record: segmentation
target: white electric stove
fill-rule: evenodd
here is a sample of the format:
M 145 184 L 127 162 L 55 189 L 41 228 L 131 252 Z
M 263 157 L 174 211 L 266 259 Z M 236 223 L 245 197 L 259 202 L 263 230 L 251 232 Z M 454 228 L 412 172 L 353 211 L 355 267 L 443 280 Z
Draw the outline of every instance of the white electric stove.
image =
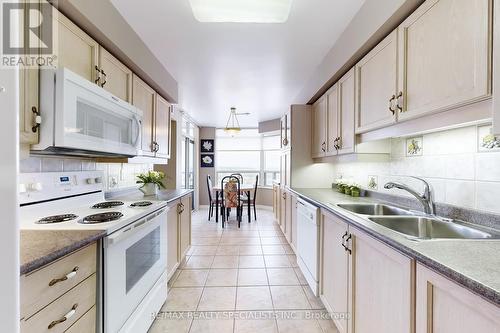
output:
M 87 172 L 28 173 L 20 174 L 19 194 L 20 208 L 20 229 L 58 230 L 105 230 L 107 235 L 101 242 L 101 251 L 102 319 L 98 329 L 104 333 L 127 332 L 146 333 L 154 318 L 151 313 L 157 313 L 167 298 L 166 262 L 167 240 L 166 220 L 168 207 L 166 202 L 148 198 L 136 201 L 105 200 L 102 181 L 103 176 L 101 171 L 89 171 Z

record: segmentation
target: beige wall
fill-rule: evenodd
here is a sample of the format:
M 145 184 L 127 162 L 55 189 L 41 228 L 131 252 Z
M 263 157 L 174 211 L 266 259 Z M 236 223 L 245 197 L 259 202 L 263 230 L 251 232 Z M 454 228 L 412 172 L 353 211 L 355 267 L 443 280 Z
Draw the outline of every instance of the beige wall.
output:
M 215 168 L 201 168 L 198 162 L 199 174 L 199 205 L 208 205 L 209 201 L 207 185 L 206 179 L 207 175 L 211 176 L 213 182 L 217 181 L 216 180 L 215 173 Z M 200 127 L 199 134 L 200 140 L 207 139 L 215 139 L 215 135 L 216 127 Z

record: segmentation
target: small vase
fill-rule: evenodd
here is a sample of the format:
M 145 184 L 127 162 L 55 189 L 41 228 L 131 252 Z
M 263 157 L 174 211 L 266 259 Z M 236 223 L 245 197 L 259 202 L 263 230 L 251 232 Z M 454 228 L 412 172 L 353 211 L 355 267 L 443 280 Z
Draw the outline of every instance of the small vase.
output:
M 144 196 L 153 196 L 157 195 L 158 189 L 158 185 L 153 183 L 147 183 L 145 184 L 138 189 L 142 192 L 143 192 Z

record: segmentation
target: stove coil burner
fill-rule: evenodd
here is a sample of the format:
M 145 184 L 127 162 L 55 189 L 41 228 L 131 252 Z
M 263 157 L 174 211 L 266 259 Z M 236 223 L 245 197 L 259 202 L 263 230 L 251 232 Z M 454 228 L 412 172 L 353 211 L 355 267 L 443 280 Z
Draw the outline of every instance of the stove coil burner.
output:
M 100 213 L 91 215 L 84 217 L 82 221 L 80 221 L 80 223 L 85 224 L 93 224 L 109 222 L 114 221 L 120 219 L 123 215 L 122 213 L 118 212 L 106 212 L 104 213 Z
M 102 209 L 111 208 L 124 205 L 125 204 L 121 201 L 108 201 L 104 202 L 101 202 L 96 204 L 91 207 L 94 209 Z
M 64 214 L 60 215 L 57 215 L 45 217 L 35 222 L 38 224 L 48 224 L 64 222 L 72 220 L 77 218 L 78 216 L 74 214 Z
M 149 206 L 153 204 L 151 201 L 138 201 L 140 202 L 135 202 L 130 205 L 132 207 L 144 207 Z

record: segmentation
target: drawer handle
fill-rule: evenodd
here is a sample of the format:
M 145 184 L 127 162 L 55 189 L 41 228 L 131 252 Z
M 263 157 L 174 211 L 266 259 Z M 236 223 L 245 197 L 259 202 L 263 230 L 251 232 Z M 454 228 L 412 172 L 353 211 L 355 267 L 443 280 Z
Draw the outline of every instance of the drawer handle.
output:
M 49 282 L 49 286 L 53 286 L 58 283 L 61 282 L 71 279 L 75 277 L 79 268 L 78 266 L 75 266 L 74 269 L 63 277 L 54 279 Z
M 49 324 L 48 329 L 51 329 L 57 325 L 66 321 L 72 317 L 76 312 L 78 305 L 76 302 L 72 307 L 70 311 L 65 315 L 61 318 L 57 320 L 53 321 Z

